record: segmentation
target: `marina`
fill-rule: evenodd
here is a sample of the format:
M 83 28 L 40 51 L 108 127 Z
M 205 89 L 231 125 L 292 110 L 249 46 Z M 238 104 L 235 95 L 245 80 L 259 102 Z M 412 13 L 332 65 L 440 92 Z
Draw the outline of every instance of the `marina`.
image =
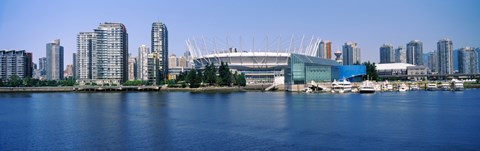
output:
M 311 82 L 304 91 L 304 92 L 311 93 L 364 93 L 387 92 L 397 92 L 418 91 L 422 90 L 427 91 L 462 91 L 465 89 L 463 80 L 453 79 L 448 81 L 437 81 L 415 82 L 401 82 L 397 81 L 393 82 L 390 81 L 376 82 L 368 80 L 361 82 L 356 82 L 352 83 L 347 80 L 342 80 L 338 81 L 334 80 L 331 84 L 329 83 L 321 83 Z

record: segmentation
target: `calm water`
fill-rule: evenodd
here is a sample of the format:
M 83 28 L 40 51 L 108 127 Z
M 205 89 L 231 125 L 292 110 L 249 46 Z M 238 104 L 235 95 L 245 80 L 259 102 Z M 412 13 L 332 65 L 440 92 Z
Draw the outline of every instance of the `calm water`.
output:
M 430 92 L 420 91 L 403 93 L 393 92 L 368 95 L 354 94 L 335 94 L 262 93 L 258 92 L 226 93 L 153 92 L 137 93 L 35 93 L 0 94 L 0 150 L 172 150 L 480 150 L 480 89 L 460 92 L 446 92 L 442 91 Z

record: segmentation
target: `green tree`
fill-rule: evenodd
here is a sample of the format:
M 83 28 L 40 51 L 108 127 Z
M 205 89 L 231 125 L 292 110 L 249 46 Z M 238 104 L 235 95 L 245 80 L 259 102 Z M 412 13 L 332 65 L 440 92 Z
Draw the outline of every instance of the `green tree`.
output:
M 212 62 L 211 64 L 207 64 L 205 67 L 204 75 L 205 79 L 204 83 L 206 83 L 211 86 L 212 84 L 213 86 L 216 82 L 217 74 L 217 70 L 214 64 Z
M 47 83 L 46 86 L 58 86 L 58 82 L 55 80 L 47 80 L 46 83 Z
M 237 82 L 238 74 L 236 70 L 234 74 L 233 73 L 231 77 L 232 81 L 233 86 L 234 85 L 238 85 L 238 80 Z
M 231 84 L 231 74 L 230 70 L 228 66 L 228 63 L 221 62 L 221 66 L 219 68 L 219 77 L 221 78 L 221 82 L 218 84 L 221 86 L 230 86 Z
M 242 73 L 240 74 L 239 74 L 237 78 L 237 82 L 239 86 L 246 86 L 246 80 L 245 75 L 246 74 Z
M 4 80 L 0 78 L 0 87 L 4 87 L 5 85 L 3 81 Z
M 198 70 L 197 71 L 197 76 L 196 77 L 199 83 L 205 82 L 204 81 L 204 74 L 203 76 L 202 71 Z
M 33 80 L 29 77 L 27 77 L 23 79 L 23 85 L 27 87 L 29 87 L 33 86 L 32 81 Z
M 11 87 L 16 87 L 23 86 L 23 82 L 17 75 L 14 75 L 10 76 L 10 78 L 8 82 L 8 86 Z
M 187 76 L 186 82 L 187 81 L 189 83 L 189 87 L 192 88 L 198 88 L 200 85 L 200 80 L 198 76 L 197 75 L 197 71 L 195 69 L 191 69 L 193 70 L 190 70 Z
M 367 78 L 375 81 L 378 81 L 379 79 L 376 69 L 376 65 L 375 63 L 371 63 L 370 61 L 366 62 L 365 62 L 362 64 L 366 66 L 366 76 L 362 79 L 367 80 Z
M 144 82 L 140 80 L 135 80 L 131 81 L 127 81 L 122 84 L 124 86 L 139 86 L 143 84 Z
M 162 73 L 160 69 L 157 74 L 156 83 L 154 84 L 158 85 L 162 85 L 165 84 L 164 77 L 165 79 L 163 72 Z
M 184 71 L 186 72 L 180 72 L 178 76 L 177 77 L 176 81 L 178 82 L 181 81 L 185 81 L 186 77 L 188 73 L 189 72 Z

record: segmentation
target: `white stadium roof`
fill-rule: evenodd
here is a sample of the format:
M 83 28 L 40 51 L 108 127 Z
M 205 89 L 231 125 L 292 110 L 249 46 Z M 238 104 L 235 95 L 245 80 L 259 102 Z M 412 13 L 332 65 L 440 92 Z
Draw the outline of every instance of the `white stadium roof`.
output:
M 386 63 L 384 64 L 376 64 L 376 70 L 404 70 L 402 69 L 406 70 L 408 68 L 406 67 L 414 66 L 416 65 L 404 63 Z

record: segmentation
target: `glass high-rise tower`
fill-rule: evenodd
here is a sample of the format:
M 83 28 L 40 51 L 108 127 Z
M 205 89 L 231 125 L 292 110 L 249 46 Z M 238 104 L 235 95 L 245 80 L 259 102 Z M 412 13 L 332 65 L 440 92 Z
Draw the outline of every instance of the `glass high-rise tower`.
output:
M 439 74 L 452 74 L 453 72 L 453 44 L 451 40 L 447 39 L 442 39 L 437 42 L 437 60 L 438 58 L 437 67 L 438 65 L 437 69 Z
M 152 24 L 151 35 L 151 47 L 152 53 L 154 53 L 157 59 L 157 61 L 155 61 L 157 65 L 155 65 L 156 68 L 154 73 L 156 78 L 153 80 L 160 80 L 160 72 L 163 76 L 163 80 L 167 80 L 168 76 L 168 32 L 167 27 L 164 23 L 160 22 L 155 22 Z
M 360 48 L 357 47 L 357 43 L 352 42 L 348 42 L 344 44 L 342 48 L 343 50 L 342 57 L 343 55 L 343 65 L 352 65 L 357 63 L 361 63 Z
M 63 46 L 60 45 L 60 41 L 61 40 L 57 39 L 51 43 L 47 43 L 46 46 L 46 78 L 49 80 L 60 80 L 64 78 L 64 73 L 63 75 L 64 67 L 64 50 Z
M 478 73 L 478 54 L 474 48 L 470 47 L 463 47 L 465 48 L 461 48 L 458 52 L 458 64 L 459 72 L 461 73 L 474 74 Z
M 423 44 L 421 41 L 417 40 L 414 40 L 407 43 L 406 57 L 407 63 L 417 65 L 423 65 Z
M 383 44 L 380 48 L 380 63 L 394 63 L 395 61 L 395 53 L 392 45 L 390 44 Z
M 395 49 L 395 63 L 404 63 L 408 62 L 406 60 L 406 49 L 404 47 L 400 46 L 399 47 Z

